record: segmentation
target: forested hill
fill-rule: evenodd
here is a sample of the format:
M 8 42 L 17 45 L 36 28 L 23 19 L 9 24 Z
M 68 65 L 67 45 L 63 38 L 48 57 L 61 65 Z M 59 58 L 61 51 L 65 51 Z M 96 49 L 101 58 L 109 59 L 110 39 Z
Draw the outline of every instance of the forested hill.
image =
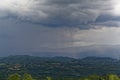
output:
M 90 75 L 94 74 L 98 75 L 102 75 L 111 73 L 115 74 L 120 75 L 120 62 L 119 60 L 106 57 L 88 57 L 81 59 L 77 59 L 66 57 L 41 57 L 29 56 L 25 55 L 21 56 L 20 55 L 18 56 L 12 56 L 4 57 L 0 58 L 0 77 L 5 77 L 9 75 L 10 74 L 17 73 L 21 74 L 26 73 L 28 73 L 37 78 L 42 77 L 48 76 L 55 77 L 81 77 Z

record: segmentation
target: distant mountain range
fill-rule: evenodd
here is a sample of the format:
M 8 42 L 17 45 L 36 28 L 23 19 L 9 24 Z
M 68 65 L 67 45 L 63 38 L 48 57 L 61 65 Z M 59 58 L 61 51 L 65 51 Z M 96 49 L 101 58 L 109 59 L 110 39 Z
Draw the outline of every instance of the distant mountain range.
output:
M 111 73 L 115 74 L 120 75 L 120 62 L 119 60 L 107 57 L 88 57 L 80 59 L 76 59 L 67 57 L 39 57 L 24 55 L 17 55 L 15 56 L 1 57 L 0 60 L 0 78 L 6 77 L 8 75 L 14 73 L 20 73 L 18 74 L 28 73 L 32 74 L 34 77 L 38 78 L 47 76 L 58 77 L 80 77 L 87 76 L 93 74 L 102 75 Z

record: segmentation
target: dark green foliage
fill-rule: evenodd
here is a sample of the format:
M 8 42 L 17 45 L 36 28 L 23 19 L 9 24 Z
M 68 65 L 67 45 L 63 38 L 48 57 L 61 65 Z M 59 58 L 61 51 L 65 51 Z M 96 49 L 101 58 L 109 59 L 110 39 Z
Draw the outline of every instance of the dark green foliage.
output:
M 90 75 L 92 76 L 85 77 L 85 79 L 92 80 L 99 80 L 101 78 L 99 76 L 95 75 Z
M 31 75 L 26 73 L 23 75 L 23 79 L 21 80 L 36 80 L 34 79 L 33 79 Z
M 120 80 L 120 79 L 117 75 L 113 74 L 109 74 L 107 75 L 101 76 L 95 75 L 91 75 L 86 77 L 80 78 L 81 77 L 77 78 L 74 78 L 70 77 L 66 78 L 62 77 L 60 78 L 56 78 L 48 77 L 36 79 L 37 80 Z M 34 79 L 33 79 L 31 75 L 26 73 L 24 75 L 14 74 L 10 75 L 8 78 L 8 80 L 36 80 Z
M 7 80 L 36 80 L 34 79 L 33 79 L 31 75 L 26 73 L 24 75 L 20 75 L 16 73 L 14 74 L 9 75 Z
M 51 77 L 47 77 L 46 76 L 47 80 L 52 80 L 52 78 Z
M 9 76 L 8 79 L 9 80 L 21 80 L 20 75 L 18 74 L 13 74 Z
M 105 76 L 104 79 L 107 80 L 120 80 L 120 79 L 117 75 L 111 74 L 109 74 Z

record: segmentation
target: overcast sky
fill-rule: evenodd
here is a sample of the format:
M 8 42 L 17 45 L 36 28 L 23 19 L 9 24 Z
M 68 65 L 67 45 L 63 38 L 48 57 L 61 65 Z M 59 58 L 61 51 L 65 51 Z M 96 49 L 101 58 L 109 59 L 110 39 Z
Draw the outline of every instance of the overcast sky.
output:
M 17 54 L 15 55 L 24 54 L 36 55 L 47 56 L 64 56 L 75 57 L 96 56 L 119 57 L 120 55 L 120 1 L 118 0 L 1 0 L 0 7 L 0 56 L 9 55 Z

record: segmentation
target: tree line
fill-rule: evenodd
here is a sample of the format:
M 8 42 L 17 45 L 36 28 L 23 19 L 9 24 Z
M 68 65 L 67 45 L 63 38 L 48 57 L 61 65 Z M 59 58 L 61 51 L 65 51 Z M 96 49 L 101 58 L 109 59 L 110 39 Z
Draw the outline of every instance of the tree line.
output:
M 41 80 L 120 80 L 120 77 L 114 74 L 110 74 L 101 76 L 95 75 L 91 75 L 86 77 L 80 78 L 57 78 L 47 77 L 43 79 L 38 79 Z M 16 73 L 14 74 L 12 74 L 8 76 L 7 80 L 39 80 L 34 78 L 31 76 L 31 75 L 26 73 L 22 75 L 20 75 Z

